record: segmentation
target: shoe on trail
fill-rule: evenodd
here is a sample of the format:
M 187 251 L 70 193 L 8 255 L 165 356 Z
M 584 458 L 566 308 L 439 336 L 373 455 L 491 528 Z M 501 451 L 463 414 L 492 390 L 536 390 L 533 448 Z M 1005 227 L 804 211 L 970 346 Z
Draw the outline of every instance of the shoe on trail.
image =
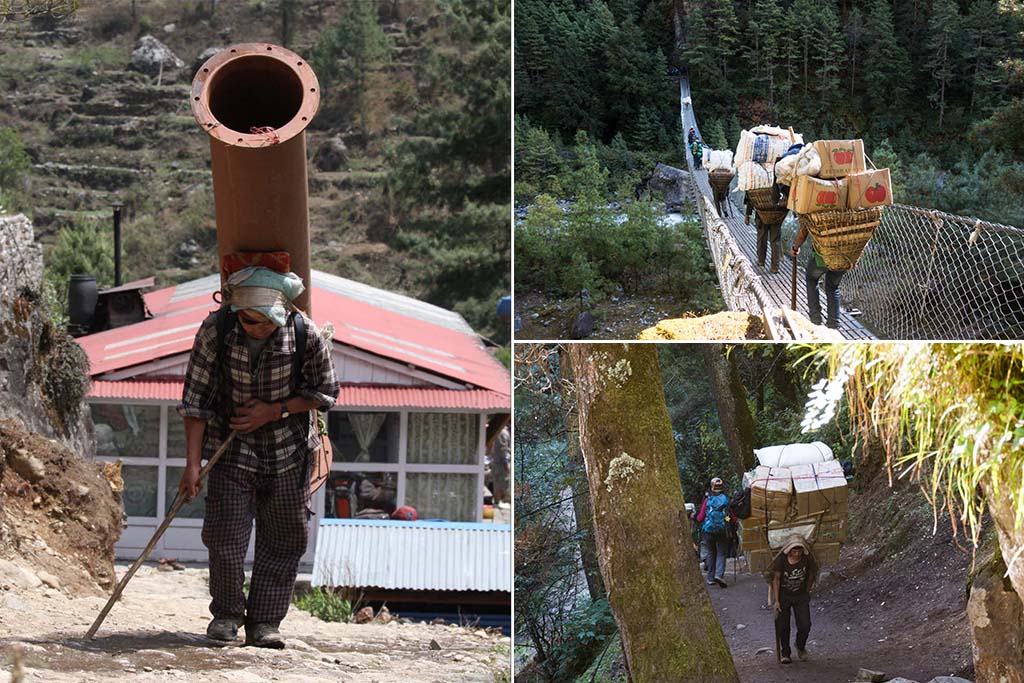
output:
M 798 659 L 802 662 L 806 662 L 808 659 L 808 654 L 806 650 L 801 649 L 797 649 L 797 653 Z
M 727 588 L 727 585 L 723 578 L 715 578 L 714 581 L 716 583 L 722 588 Z
M 284 649 L 285 643 L 277 627 L 272 624 L 266 623 L 246 624 L 246 633 L 245 646 L 257 647 L 275 649 Z
M 710 586 L 712 585 L 716 585 L 716 582 L 713 580 L 708 580 L 707 579 L 706 584 Z
M 788 656 L 782 656 L 780 659 L 780 663 L 783 664 L 790 664 L 792 659 Z
M 228 642 L 236 639 L 238 634 L 238 630 L 244 621 L 240 618 L 215 618 L 209 624 L 206 631 L 207 637 L 215 640 Z

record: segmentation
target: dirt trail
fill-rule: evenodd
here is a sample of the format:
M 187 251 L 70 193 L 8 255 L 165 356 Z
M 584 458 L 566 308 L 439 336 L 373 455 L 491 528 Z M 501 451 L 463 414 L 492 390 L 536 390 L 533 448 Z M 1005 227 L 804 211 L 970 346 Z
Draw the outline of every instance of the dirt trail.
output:
M 203 636 L 208 619 L 207 570 L 194 569 L 164 573 L 145 565 L 133 579 L 92 642 L 82 639 L 107 597 L 74 597 L 50 588 L 0 590 L 0 683 L 10 682 L 10 659 L 14 646 L 21 643 L 25 652 L 26 682 L 89 683 L 100 681 L 166 681 L 254 683 L 264 681 L 307 683 L 327 681 L 358 681 L 368 683 L 496 683 L 508 680 L 510 639 L 484 631 L 452 626 L 417 624 L 362 625 L 325 623 L 293 607 L 281 628 L 289 649 L 278 651 L 215 645 Z M 127 567 L 118 566 L 118 579 Z M 431 649 L 432 640 L 441 649 Z
M 760 607 L 766 603 L 767 585 L 761 575 L 740 571 L 734 584 L 731 559 L 727 575 L 728 589 L 707 587 L 731 649 L 742 683 L 846 683 L 854 680 L 859 667 L 887 672 L 890 677 L 902 676 L 917 681 L 928 681 L 935 676 L 964 674 L 970 667 L 970 641 L 963 613 L 962 597 L 904 576 L 902 585 L 880 587 L 877 576 L 846 580 L 842 578 L 843 564 L 830 575 L 822 573 L 822 590 L 812 595 L 811 612 L 812 628 L 808 645 L 809 661 L 782 665 L 776 662 L 774 651 L 774 630 L 771 612 Z

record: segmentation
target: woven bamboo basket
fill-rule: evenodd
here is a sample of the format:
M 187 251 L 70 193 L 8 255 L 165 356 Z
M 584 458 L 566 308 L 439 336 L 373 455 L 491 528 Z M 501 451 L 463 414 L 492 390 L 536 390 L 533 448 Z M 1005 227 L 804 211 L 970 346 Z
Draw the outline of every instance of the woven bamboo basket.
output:
M 806 227 L 811 237 L 814 250 L 831 271 L 848 271 L 855 266 L 869 240 L 880 223 L 884 207 L 872 207 L 874 208 L 827 211 L 799 215 L 799 219 L 802 227 Z
M 736 174 L 730 171 L 716 170 L 709 172 L 709 182 L 713 189 L 720 192 L 724 191 L 728 192 L 728 188 Z
M 751 189 L 746 191 L 746 195 L 755 209 L 770 210 L 777 210 L 784 207 L 777 206 L 772 200 L 772 188 Z

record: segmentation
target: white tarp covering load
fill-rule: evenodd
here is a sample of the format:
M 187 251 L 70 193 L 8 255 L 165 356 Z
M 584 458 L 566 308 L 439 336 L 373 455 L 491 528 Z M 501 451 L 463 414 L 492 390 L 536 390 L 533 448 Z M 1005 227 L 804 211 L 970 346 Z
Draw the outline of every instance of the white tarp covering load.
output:
M 830 447 L 822 442 L 815 442 L 811 443 L 804 443 L 770 446 L 753 450 L 761 466 L 769 467 L 789 467 L 826 462 L 834 459 L 834 455 Z
M 774 181 L 774 177 L 770 165 L 766 165 L 753 162 L 747 162 L 738 167 L 737 186 L 740 191 L 745 191 L 753 189 L 761 189 L 771 187 Z
M 709 171 L 714 170 L 732 170 L 733 165 L 732 161 L 734 153 L 730 150 L 712 150 L 709 154 L 706 165 L 706 167 Z

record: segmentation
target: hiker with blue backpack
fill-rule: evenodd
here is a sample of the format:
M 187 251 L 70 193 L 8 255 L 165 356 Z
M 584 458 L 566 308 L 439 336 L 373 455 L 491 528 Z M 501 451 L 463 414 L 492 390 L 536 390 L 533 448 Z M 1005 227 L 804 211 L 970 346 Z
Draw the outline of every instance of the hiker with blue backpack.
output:
M 727 587 L 724 577 L 727 557 L 730 545 L 730 529 L 734 518 L 730 511 L 729 499 L 724 492 L 724 484 L 721 478 L 716 477 L 711 480 L 711 490 L 704 500 L 696 519 L 702 534 L 702 543 L 707 549 L 706 561 L 707 569 L 707 585 L 719 585 L 722 589 Z

